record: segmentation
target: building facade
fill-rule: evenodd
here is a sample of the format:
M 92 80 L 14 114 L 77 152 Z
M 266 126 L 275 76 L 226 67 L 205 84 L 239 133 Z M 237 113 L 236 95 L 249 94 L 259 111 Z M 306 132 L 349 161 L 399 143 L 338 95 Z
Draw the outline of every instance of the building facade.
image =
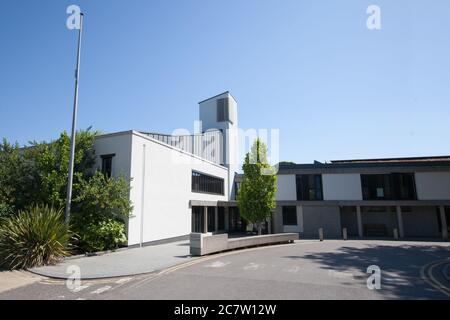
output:
M 134 130 L 102 135 L 95 140 L 97 167 L 109 176 L 123 176 L 130 180 L 130 199 L 133 204 L 133 213 L 126 223 L 129 246 L 180 239 L 192 232 L 243 232 L 252 228 L 241 218 L 235 201 L 241 179 L 238 156 L 239 148 L 237 103 L 229 91 L 199 102 L 199 119 L 202 125 L 200 132 L 190 135 L 174 135 L 144 132 Z M 326 237 L 340 238 L 345 227 L 350 237 L 392 237 L 396 231 L 400 237 L 419 238 L 447 238 L 450 215 L 450 157 L 430 157 L 424 158 L 355 160 L 308 164 L 280 164 L 278 175 L 277 207 L 265 226 L 265 232 L 297 232 L 304 237 L 317 237 L 318 229 L 322 228 Z
M 319 228 L 323 228 L 325 236 L 335 238 L 342 237 L 342 229 L 346 227 L 349 237 L 393 237 L 396 232 L 400 238 L 448 238 L 448 223 L 450 216 L 450 157 L 425 157 L 417 158 L 350 160 L 331 161 L 330 163 L 298 164 L 281 164 L 278 177 L 277 207 L 273 217 L 274 232 L 297 232 L 306 237 L 317 236 Z

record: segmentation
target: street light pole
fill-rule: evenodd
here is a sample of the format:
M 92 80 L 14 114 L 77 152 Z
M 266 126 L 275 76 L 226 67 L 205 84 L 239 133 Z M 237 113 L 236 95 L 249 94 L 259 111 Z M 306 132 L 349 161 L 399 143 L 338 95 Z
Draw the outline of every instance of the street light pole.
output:
M 77 64 L 75 74 L 75 88 L 74 101 L 72 122 L 71 139 L 70 149 L 69 168 L 68 178 L 67 193 L 66 201 L 65 220 L 66 224 L 70 222 L 70 216 L 72 192 L 73 177 L 74 163 L 75 147 L 76 129 L 76 123 L 78 103 L 78 87 L 80 71 L 80 60 L 81 46 L 83 23 L 84 14 L 80 12 L 80 22 L 78 38 Z

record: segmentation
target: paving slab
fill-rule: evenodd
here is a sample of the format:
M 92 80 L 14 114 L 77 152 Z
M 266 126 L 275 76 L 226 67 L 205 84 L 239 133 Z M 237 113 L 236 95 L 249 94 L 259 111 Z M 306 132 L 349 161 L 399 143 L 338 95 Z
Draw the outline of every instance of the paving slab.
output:
M 61 279 L 66 279 L 71 276 L 75 266 L 79 268 L 81 280 L 120 277 L 149 273 L 157 271 L 189 261 L 197 258 L 190 255 L 189 250 L 189 241 L 181 241 L 171 243 L 135 248 L 108 253 L 96 256 L 83 257 L 72 259 L 67 259 L 60 263 L 54 266 L 45 266 L 28 270 L 42 276 Z
M 34 283 L 39 281 L 43 279 L 42 277 L 25 271 L 6 271 L 0 270 L 0 293 L 3 292 L 14 289 Z

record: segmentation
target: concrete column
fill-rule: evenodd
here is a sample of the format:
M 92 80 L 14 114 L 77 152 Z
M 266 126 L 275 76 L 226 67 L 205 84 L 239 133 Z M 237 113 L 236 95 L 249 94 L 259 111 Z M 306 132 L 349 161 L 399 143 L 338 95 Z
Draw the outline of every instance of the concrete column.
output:
M 363 236 L 363 229 L 362 222 L 361 207 L 359 206 L 357 206 L 356 209 L 357 218 L 358 232 L 359 237 L 362 238 Z
M 396 206 L 396 210 L 397 218 L 399 233 L 400 238 L 404 238 L 404 228 L 402 216 L 401 206 Z
M 448 239 L 447 220 L 446 222 L 445 207 L 443 206 L 439 206 L 441 224 L 442 232 L 442 238 L 443 240 L 447 240 Z
M 218 230 L 218 208 L 216 205 L 215 210 L 215 232 L 219 231 Z
M 204 220 L 203 233 L 207 233 L 208 231 L 208 207 L 206 206 L 204 206 L 204 213 L 203 218 Z

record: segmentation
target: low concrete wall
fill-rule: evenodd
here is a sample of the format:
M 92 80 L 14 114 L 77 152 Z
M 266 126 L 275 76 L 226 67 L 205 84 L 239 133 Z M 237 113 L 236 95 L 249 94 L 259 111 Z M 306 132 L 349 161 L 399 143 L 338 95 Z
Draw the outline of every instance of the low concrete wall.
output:
M 228 234 L 223 234 L 213 235 L 210 233 L 205 234 L 199 233 L 191 233 L 190 238 L 190 254 L 200 256 L 218 252 L 242 248 L 281 243 L 289 243 L 299 239 L 299 233 L 286 233 L 265 235 L 228 239 Z

